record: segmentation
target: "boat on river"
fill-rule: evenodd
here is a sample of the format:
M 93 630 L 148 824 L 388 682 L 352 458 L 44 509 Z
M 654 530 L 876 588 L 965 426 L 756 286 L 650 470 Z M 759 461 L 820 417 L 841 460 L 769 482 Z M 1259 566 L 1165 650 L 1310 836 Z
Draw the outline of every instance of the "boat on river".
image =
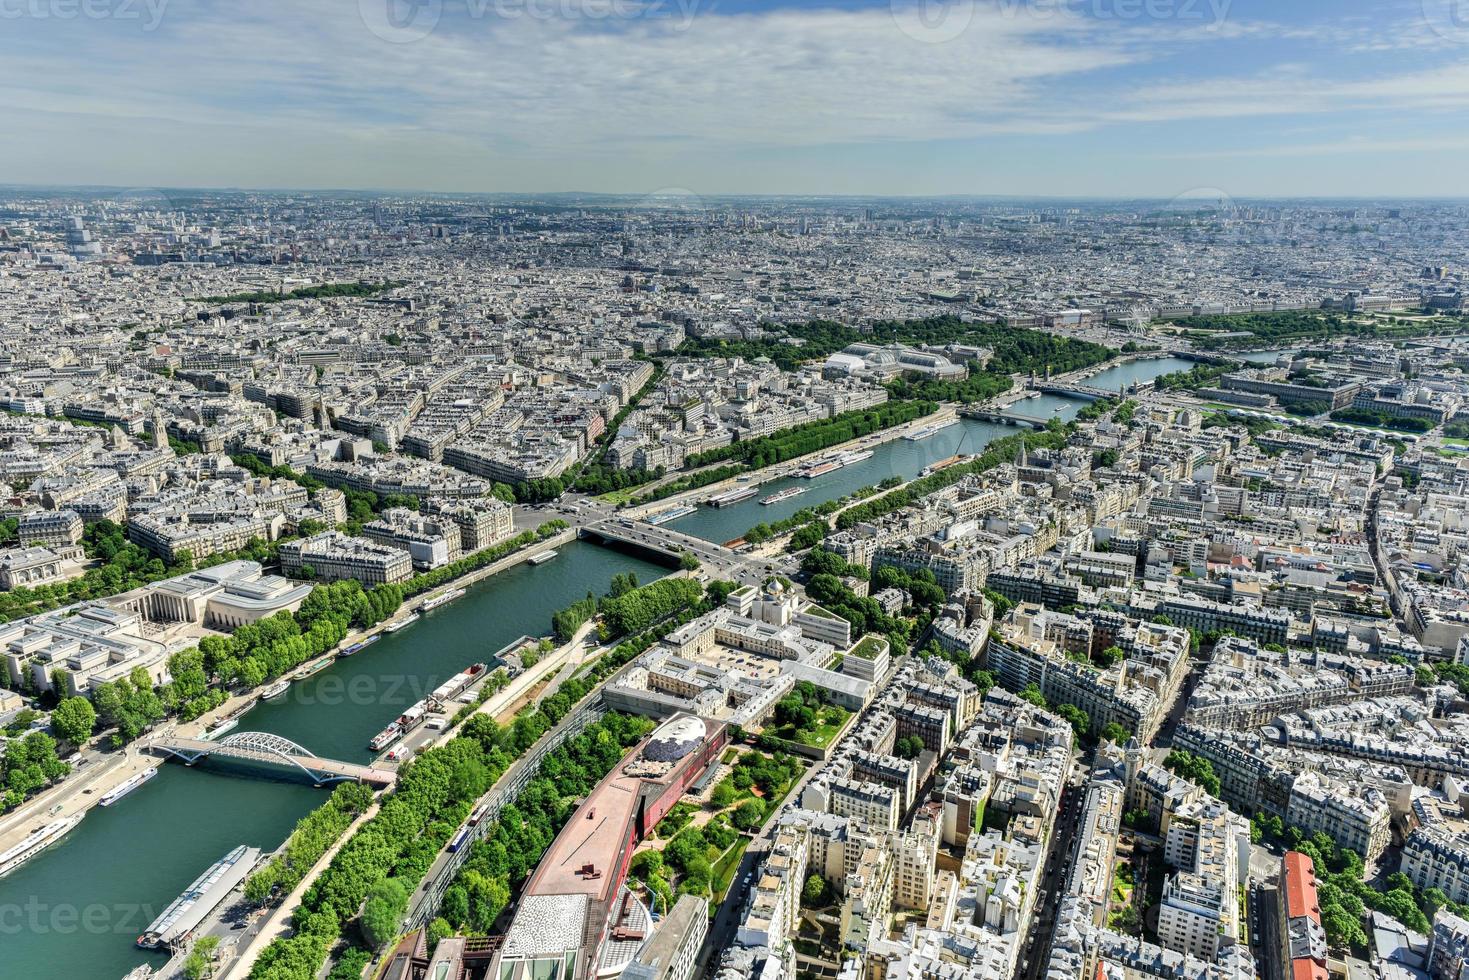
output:
M 807 489 L 803 487 L 793 486 L 784 489 L 761 500 L 761 505 L 772 505 L 805 493 Z
M 13 847 L 0 854 L 0 878 L 19 867 L 42 850 L 59 840 L 82 820 L 81 814 L 71 816 L 53 821 L 34 831 Z
M 338 656 L 343 658 L 352 656 L 376 642 L 380 639 L 380 634 L 374 634 L 358 642 L 350 645 L 344 648 L 339 652 Z
M 463 588 L 456 588 L 433 597 L 424 601 L 419 608 L 420 612 L 428 612 L 454 601 L 466 594 L 467 590 Z
M 716 508 L 732 505 L 754 497 L 758 491 L 756 487 L 750 486 L 730 490 L 713 496 L 708 499 L 708 504 Z
M 414 612 L 407 617 L 396 621 L 385 627 L 385 632 L 390 634 L 395 633 L 411 625 L 416 622 L 421 618 L 421 614 Z

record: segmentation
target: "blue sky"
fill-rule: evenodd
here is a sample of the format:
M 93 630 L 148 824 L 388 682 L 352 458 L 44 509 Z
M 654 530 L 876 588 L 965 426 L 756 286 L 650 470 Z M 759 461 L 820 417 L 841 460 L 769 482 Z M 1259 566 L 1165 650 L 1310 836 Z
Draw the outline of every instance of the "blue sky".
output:
M 843 0 L 829 4 L 770 0 L 63 0 L 0 0 L 0 183 L 539 191 L 843 194 L 992 194 L 1171 198 L 1214 187 L 1231 196 L 1469 196 L 1469 0 Z

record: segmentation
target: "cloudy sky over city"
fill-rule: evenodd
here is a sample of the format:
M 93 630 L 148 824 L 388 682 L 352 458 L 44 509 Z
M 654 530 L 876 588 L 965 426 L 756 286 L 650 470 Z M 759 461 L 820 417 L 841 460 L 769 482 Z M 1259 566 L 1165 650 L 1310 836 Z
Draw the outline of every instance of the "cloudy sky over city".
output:
M 416 189 L 452 191 L 568 191 L 733 193 L 1022 194 L 1172 197 L 1215 188 L 1230 195 L 1462 195 L 1469 93 L 1469 0 L 985 0 L 801 3 L 764 0 L 168 0 L 0 0 L 1 183 Z

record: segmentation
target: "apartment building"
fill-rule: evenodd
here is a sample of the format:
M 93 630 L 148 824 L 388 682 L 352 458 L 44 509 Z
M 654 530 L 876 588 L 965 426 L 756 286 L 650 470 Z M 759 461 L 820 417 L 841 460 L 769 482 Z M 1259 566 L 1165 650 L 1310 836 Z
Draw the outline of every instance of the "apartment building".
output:
M 366 587 L 406 581 L 413 574 L 413 561 L 406 551 L 362 538 L 355 538 L 336 531 L 327 531 L 309 538 L 286 542 L 280 547 L 280 559 L 283 570 L 290 575 L 303 578 L 309 571 L 311 578 L 323 581 L 356 579 Z

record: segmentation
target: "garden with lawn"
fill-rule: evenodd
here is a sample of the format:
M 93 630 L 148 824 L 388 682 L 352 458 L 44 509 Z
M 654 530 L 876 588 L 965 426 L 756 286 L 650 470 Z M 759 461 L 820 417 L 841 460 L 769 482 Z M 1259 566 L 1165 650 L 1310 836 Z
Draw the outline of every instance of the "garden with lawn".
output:
M 840 706 L 828 703 L 814 685 L 804 681 L 797 684 L 790 694 L 777 703 L 774 713 L 774 724 L 766 727 L 763 735 L 821 749 L 827 748 L 843 729 L 851 716 L 850 712 Z
M 754 834 L 795 785 L 806 765 L 799 759 L 779 752 L 771 757 L 755 751 L 739 752 L 731 747 L 720 760 L 733 768 L 710 792 L 709 801 L 703 808 L 686 799 L 673 806 L 650 834 L 650 844 L 634 854 L 629 871 L 630 884 L 641 887 L 651 907 L 662 913 L 684 894 L 697 894 L 710 900 L 712 916 L 735 879 L 743 854 Z

